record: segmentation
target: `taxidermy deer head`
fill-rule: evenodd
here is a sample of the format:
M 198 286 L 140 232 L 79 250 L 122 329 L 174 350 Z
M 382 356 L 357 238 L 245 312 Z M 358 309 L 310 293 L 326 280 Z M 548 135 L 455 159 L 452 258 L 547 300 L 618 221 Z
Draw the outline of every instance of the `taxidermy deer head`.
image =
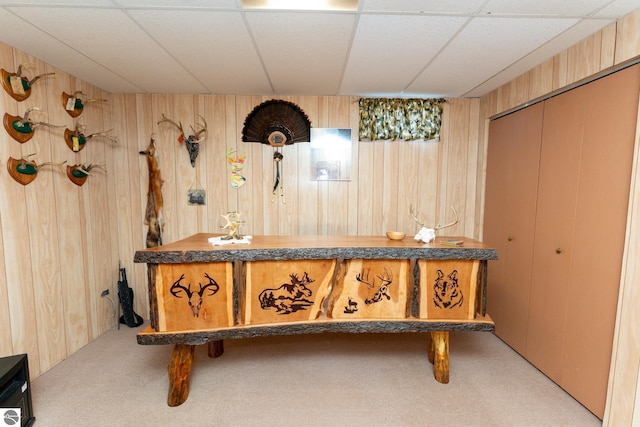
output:
M 38 121 L 36 122 L 30 119 L 30 114 L 34 111 L 43 112 L 39 107 L 32 107 L 27 109 L 22 117 L 18 116 L 13 116 L 8 113 L 5 113 L 3 122 L 5 129 L 9 134 L 13 138 L 20 143 L 24 143 L 32 138 L 34 131 L 37 126 L 43 125 L 56 128 L 63 127 L 63 125 L 53 125 L 43 121 Z
M 95 137 L 103 137 L 108 139 L 115 143 L 119 142 L 118 141 L 118 136 L 111 135 L 112 129 L 106 131 L 94 133 L 87 136 L 84 135 L 84 130 L 85 126 L 80 125 L 76 123 L 75 129 L 71 130 L 67 128 L 64 133 L 64 138 L 67 145 L 72 151 L 77 152 L 81 151 L 85 146 L 87 141 Z
M 421 228 L 414 238 L 417 241 L 428 243 L 435 240 L 435 232 L 439 230 L 453 226 L 459 222 L 459 216 L 457 211 L 452 205 L 451 207 L 456 217 L 454 221 L 444 225 L 438 225 L 432 228 L 427 228 L 421 220 L 415 214 L 412 206 L 410 206 L 410 214 L 411 216 Z
M 20 102 L 28 98 L 31 93 L 31 88 L 34 83 L 42 77 L 54 75 L 55 73 L 51 72 L 38 75 L 30 80 L 22 76 L 24 66 L 21 63 L 15 73 L 10 73 L 3 69 L 0 69 L 1 79 L 2 77 L 2 85 L 6 92 L 14 99 Z
M 179 143 L 185 143 L 189 156 L 192 167 L 195 167 L 196 159 L 199 153 L 199 143 L 205 140 L 208 135 L 207 123 L 203 117 L 199 116 L 203 123 L 201 124 L 197 123 L 197 130 L 191 125 L 192 134 L 188 136 L 185 135 L 181 122 L 176 123 L 175 121 L 171 120 L 162 113 L 162 119 L 157 124 L 168 123 L 175 127 L 180 133 L 178 140 Z
M 62 92 L 61 98 L 61 102 L 63 107 L 71 117 L 76 117 L 80 115 L 83 111 L 85 104 L 96 102 L 107 102 L 107 99 L 83 99 L 84 93 L 81 91 L 76 91 L 72 95 Z

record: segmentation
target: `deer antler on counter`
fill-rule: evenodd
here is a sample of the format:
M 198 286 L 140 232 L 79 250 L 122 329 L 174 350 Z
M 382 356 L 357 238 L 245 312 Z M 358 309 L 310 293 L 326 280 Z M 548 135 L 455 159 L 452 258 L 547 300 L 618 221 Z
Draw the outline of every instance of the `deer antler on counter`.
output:
M 432 228 L 425 227 L 424 222 L 419 219 L 416 215 L 413 209 L 413 206 L 410 206 L 410 214 L 411 216 L 421 228 L 414 238 L 417 241 L 428 243 L 435 240 L 435 232 L 455 225 L 459 222 L 459 215 L 455 207 L 451 206 L 451 208 L 454 212 L 455 216 L 455 220 L 454 221 L 444 225 L 439 225 L 439 224 Z

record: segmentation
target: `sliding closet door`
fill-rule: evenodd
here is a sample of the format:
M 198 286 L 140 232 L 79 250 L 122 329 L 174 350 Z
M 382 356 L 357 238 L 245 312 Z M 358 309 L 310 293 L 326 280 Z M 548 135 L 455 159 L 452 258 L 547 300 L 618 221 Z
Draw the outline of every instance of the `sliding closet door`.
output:
M 535 224 L 536 201 L 543 112 L 543 102 L 495 120 L 490 123 L 486 187 L 484 241 L 497 249 L 499 260 L 489 262 L 488 270 L 487 311 L 496 324 L 496 334 L 522 355 L 526 346 L 532 253 Z
M 565 339 L 562 357 L 562 386 L 577 399 L 599 416 L 603 416 L 605 403 L 616 313 L 629 195 L 640 84 L 640 65 L 636 65 L 585 86 L 586 95 L 589 100 L 585 113 L 583 133 L 571 271 L 568 292 Z
M 580 154 L 584 125 L 585 107 L 589 100 L 584 86 L 545 101 L 545 105 L 536 220 L 536 229 L 533 252 L 533 262 L 526 358 L 556 382 L 560 381 L 561 373 L 562 353 L 564 346 L 566 313 L 567 303 L 573 296 L 569 294 L 570 269 L 573 255 L 572 245 L 576 212 L 576 202 L 580 164 Z

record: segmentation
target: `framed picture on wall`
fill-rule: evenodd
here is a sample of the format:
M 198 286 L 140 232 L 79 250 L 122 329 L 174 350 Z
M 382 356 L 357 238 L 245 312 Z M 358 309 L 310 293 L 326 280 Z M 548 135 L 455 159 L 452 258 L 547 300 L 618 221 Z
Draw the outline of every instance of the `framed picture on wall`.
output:
M 331 128 L 311 128 L 311 180 L 342 180 L 346 181 L 350 180 L 352 151 L 351 129 Z

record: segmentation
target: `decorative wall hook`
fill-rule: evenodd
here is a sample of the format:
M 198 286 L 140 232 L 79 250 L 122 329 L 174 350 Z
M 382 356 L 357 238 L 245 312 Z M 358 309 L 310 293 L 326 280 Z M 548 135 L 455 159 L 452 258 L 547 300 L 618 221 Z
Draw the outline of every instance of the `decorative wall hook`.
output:
M 0 69 L 0 73 L 2 81 L 2 86 L 9 95 L 14 99 L 20 102 L 28 98 L 31 93 L 31 88 L 34 83 L 41 78 L 47 76 L 55 75 L 55 72 L 44 73 L 36 76 L 30 80 L 22 76 L 23 64 L 20 64 L 16 72 L 14 73 L 10 73 L 3 69 Z
M 118 137 L 110 134 L 114 130 L 112 129 L 101 132 L 94 133 L 87 136 L 84 135 L 84 126 L 76 124 L 75 130 L 65 129 L 64 136 L 65 141 L 67 145 L 72 151 L 77 152 L 81 151 L 85 146 L 88 141 L 93 138 L 98 136 L 103 137 L 109 139 L 115 143 L 119 142 L 118 141 Z
M 72 95 L 62 92 L 61 99 L 62 105 L 70 116 L 74 118 L 79 116 L 83 111 L 84 105 L 89 103 L 96 102 L 107 102 L 107 99 L 89 99 L 83 100 L 84 93 L 81 91 L 76 91 Z
M 41 121 L 35 122 L 30 119 L 29 116 L 33 111 L 38 111 L 47 114 L 37 107 L 31 107 L 25 111 L 23 117 L 10 115 L 9 113 L 5 113 L 3 123 L 5 129 L 10 136 L 20 143 L 24 143 L 30 140 L 34 133 L 35 128 L 40 125 L 44 125 L 56 128 L 63 127 L 63 125 L 54 125 Z
M 67 176 L 75 185 L 82 186 L 90 175 L 90 171 L 96 168 L 101 169 L 106 172 L 106 165 L 96 165 L 89 163 L 90 164 L 85 164 L 67 165 Z
M 28 159 L 36 154 L 35 153 L 22 157 L 21 159 L 17 159 L 10 157 L 7 162 L 7 168 L 9 173 L 12 178 L 22 185 L 26 185 L 30 183 L 35 179 L 40 168 L 47 166 L 58 166 L 62 171 L 62 166 L 67 162 L 65 161 L 59 163 L 49 162 L 43 163 L 39 165 L 34 161 Z
M 192 167 L 195 167 L 196 159 L 199 153 L 199 143 L 205 140 L 208 135 L 207 124 L 206 120 L 201 116 L 199 116 L 203 123 L 202 125 L 197 122 L 198 130 L 194 130 L 194 126 L 190 126 L 193 134 L 186 137 L 181 122 L 176 123 L 175 121 L 171 120 L 162 113 L 162 119 L 157 124 L 168 123 L 174 126 L 180 131 L 180 135 L 178 139 L 179 144 L 184 142 L 187 149 Z

